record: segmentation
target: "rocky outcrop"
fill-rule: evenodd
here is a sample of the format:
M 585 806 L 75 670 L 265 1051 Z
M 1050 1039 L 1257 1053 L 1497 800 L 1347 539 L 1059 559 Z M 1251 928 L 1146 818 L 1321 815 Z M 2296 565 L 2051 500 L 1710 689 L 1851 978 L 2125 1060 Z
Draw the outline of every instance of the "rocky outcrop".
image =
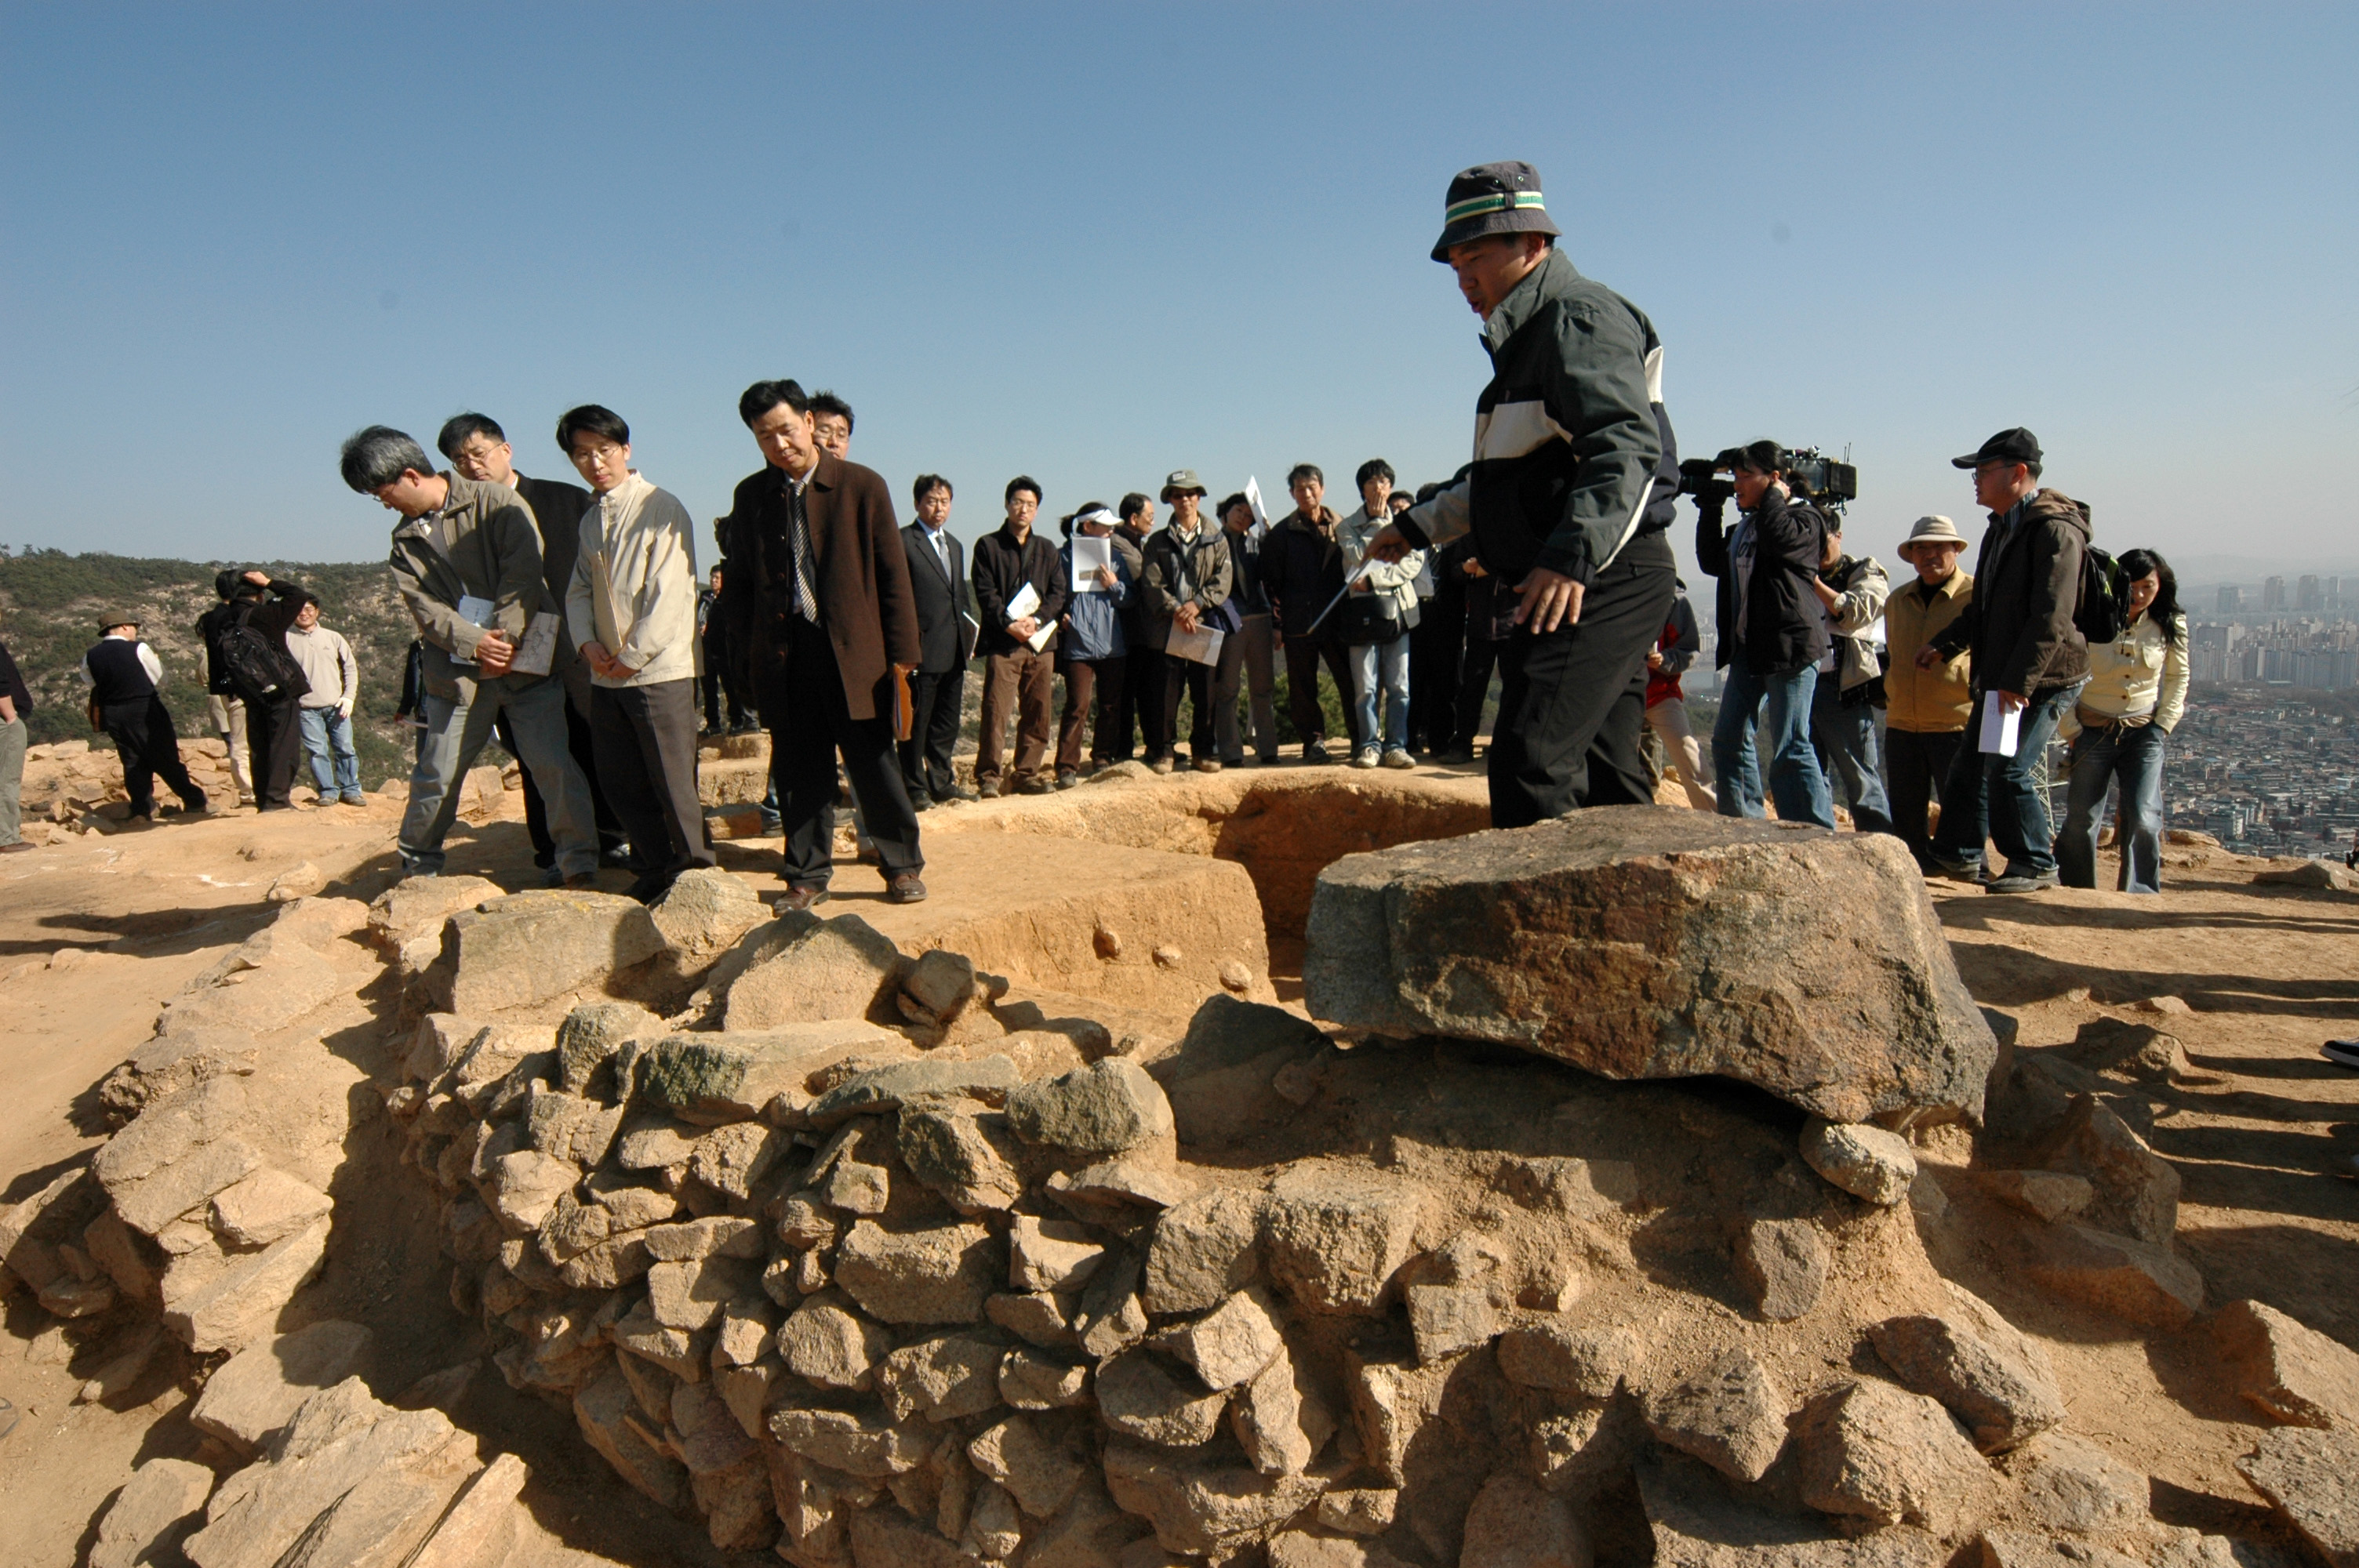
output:
M 1309 923 L 1304 986 L 1313 1016 L 1391 1035 L 1433 1034 L 1507 1043 L 1619 1079 L 1722 1075 L 1747 1081 L 1837 1123 L 1916 1110 L 1978 1118 L 1996 1045 L 1960 979 L 1919 877 L 1898 841 L 1657 807 L 1595 808 L 1536 827 L 1344 858 L 1321 872 Z

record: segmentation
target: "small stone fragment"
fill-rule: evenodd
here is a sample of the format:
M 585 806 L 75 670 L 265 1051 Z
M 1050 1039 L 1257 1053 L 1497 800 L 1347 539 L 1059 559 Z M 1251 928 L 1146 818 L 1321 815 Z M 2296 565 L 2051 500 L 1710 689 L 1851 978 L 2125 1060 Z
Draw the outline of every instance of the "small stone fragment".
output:
M 1007 1350 L 998 1369 L 998 1385 L 1002 1399 L 1016 1409 L 1035 1411 L 1079 1406 L 1090 1402 L 1088 1366 L 1066 1363 L 1027 1346 Z
M 1867 1124 L 1830 1122 L 1814 1118 L 1806 1127 L 1799 1145 L 1805 1162 L 1832 1184 L 1880 1206 L 1897 1206 L 1905 1197 L 1917 1172 L 1917 1162 L 1906 1138 Z
M 1788 1401 L 1784 1390 L 1750 1352 L 1740 1347 L 1724 1353 L 1648 1401 L 1647 1422 L 1658 1441 L 1705 1461 L 1734 1480 L 1757 1482 L 1785 1444 Z
M 1091 1154 L 1112 1155 L 1174 1131 L 1171 1107 L 1160 1086 L 1138 1064 L 1121 1057 L 1108 1057 L 1052 1079 L 1021 1086 L 1008 1093 L 1006 1110 L 1015 1132 L 1026 1141 Z
M 1986 1454 L 2002 1453 L 2063 1422 L 2068 1411 L 2047 1352 L 2017 1330 L 1981 1299 L 1953 1285 L 1948 1288 L 1952 1308 L 1945 1313 L 1894 1318 L 1873 1325 L 1866 1331 L 1877 1352 L 1905 1387 L 1937 1399 L 1966 1423 L 1978 1447 Z
M 1592 1546 L 1566 1500 L 1541 1490 L 1525 1476 L 1505 1471 L 1484 1484 L 1465 1519 L 1461 1564 L 1470 1568 L 1588 1568 L 1593 1561 Z
M 1006 1489 L 1026 1514 L 1040 1519 L 1054 1514 L 1072 1498 L 1089 1466 L 1034 1416 L 1011 1416 L 975 1437 L 967 1446 L 967 1454 L 978 1472 Z
M 980 1224 L 952 1224 L 898 1233 L 890 1232 L 864 1218 L 847 1234 L 838 1248 L 833 1277 L 870 1314 L 887 1324 L 970 1324 L 983 1315 L 984 1304 L 1002 1270 L 998 1241 Z
M 1420 1364 L 1429 1366 L 1472 1349 L 1492 1339 L 1499 1331 L 1498 1316 L 1487 1292 L 1478 1287 L 1460 1285 L 1420 1285 L 1409 1287 L 1406 1292 L 1410 1325 Z
M 2094 1197 L 2094 1188 L 2085 1178 L 2069 1173 L 2045 1171 L 1994 1170 L 1973 1173 L 1975 1184 L 2009 1206 L 2050 1224 L 2076 1217 L 2087 1210 Z
M 2359 1429 L 2359 1353 L 2260 1302 L 2238 1299 L 2219 1310 L 2209 1326 L 2223 1364 L 2241 1397 L 2276 1422 L 2322 1428 Z
M 1637 1335 L 1627 1328 L 1582 1326 L 1560 1315 L 1507 1330 L 1500 1338 L 1497 1352 L 1501 1371 L 1511 1381 L 1527 1387 L 1560 1390 L 1599 1402 L 1613 1397 L 1624 1378 L 1639 1366 L 1644 1352 Z
M 1831 1259 L 1818 1227 L 1808 1219 L 1768 1220 L 1755 1220 L 1742 1235 L 1736 1251 L 1737 1273 L 1754 1294 L 1760 1315 L 1772 1322 L 1790 1321 L 1805 1315 L 1817 1303 L 1827 1282 Z
M 1936 1400 L 1877 1381 L 1863 1379 L 1811 1402 L 1797 1430 L 1803 1500 L 1822 1512 L 1862 1517 L 1880 1526 L 1909 1522 L 1943 1533 L 1954 1525 L 1966 1503 L 1990 1480 L 1988 1466 L 1952 1417 Z
M 2333 1568 L 2359 1568 L 2359 1488 L 2353 1486 L 2353 1476 L 2359 1474 L 2359 1434 L 2343 1429 L 2325 1430 L 2290 1426 L 2262 1433 L 2254 1453 L 2235 1462 L 2238 1471 Z
M 1080 1288 L 1093 1275 L 1107 1254 L 1087 1226 L 1072 1221 L 1040 1220 L 1020 1214 L 1013 1220 L 1008 1232 L 1010 1253 L 1009 1284 L 1022 1292 L 1049 1292 Z
M 1277 1305 L 1265 1288 L 1251 1287 L 1229 1296 L 1208 1315 L 1162 1332 L 1153 1342 L 1156 1347 L 1179 1357 L 1195 1370 L 1205 1387 L 1215 1391 L 1231 1389 L 1252 1379 L 1266 1367 L 1282 1345 Z
M 1147 1260 L 1143 1294 L 1148 1310 L 1159 1314 L 1204 1311 L 1256 1279 L 1260 1266 L 1261 1194 L 1230 1188 L 1212 1188 L 1170 1206 L 1158 1218 Z
M 823 1388 L 863 1392 L 872 1386 L 875 1368 L 892 1348 L 891 1336 L 881 1325 L 849 1309 L 849 1303 L 834 1292 L 823 1292 L 808 1297 L 777 1331 L 776 1347 L 788 1370 Z
M 1107 1423 L 1120 1433 L 1167 1447 L 1191 1447 L 1211 1441 L 1227 1400 L 1224 1391 L 1207 1393 L 1189 1387 L 1149 1352 L 1132 1349 L 1102 1365 L 1096 1381 L 1097 1404 Z

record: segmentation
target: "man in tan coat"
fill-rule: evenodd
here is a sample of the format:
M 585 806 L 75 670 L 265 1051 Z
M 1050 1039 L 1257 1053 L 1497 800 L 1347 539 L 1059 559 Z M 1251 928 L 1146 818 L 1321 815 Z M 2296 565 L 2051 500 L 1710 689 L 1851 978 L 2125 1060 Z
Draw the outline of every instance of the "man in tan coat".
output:
M 1930 862 L 1928 808 L 1958 752 L 1973 707 L 1969 654 L 1921 661 L 1933 638 L 1954 623 L 1972 603 L 1973 578 L 1958 566 L 1966 541 L 1948 516 L 1930 515 L 1919 518 L 1897 552 L 1917 576 L 1890 595 L 1884 607 L 1890 666 L 1886 673 L 1886 748 L 1894 827 L 1922 867 Z

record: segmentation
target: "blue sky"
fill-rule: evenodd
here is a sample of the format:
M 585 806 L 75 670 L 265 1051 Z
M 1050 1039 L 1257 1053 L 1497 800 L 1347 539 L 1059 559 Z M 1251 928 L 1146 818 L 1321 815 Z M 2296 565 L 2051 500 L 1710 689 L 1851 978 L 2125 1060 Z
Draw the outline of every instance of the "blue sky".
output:
M 640 469 L 709 518 L 758 459 L 733 408 L 748 380 L 784 373 L 840 391 L 860 415 L 852 454 L 905 490 L 921 469 L 953 477 L 962 535 L 996 524 L 1001 484 L 1020 470 L 1044 481 L 1051 516 L 1195 466 L 1218 492 L 1315 460 L 1337 481 L 1378 453 L 1415 481 L 1462 462 L 1485 362 L 1446 270 L 1425 259 L 1451 171 L 1504 156 L 1537 163 L 1571 259 L 1645 308 L 1667 343 L 1666 398 L 1684 449 L 1700 452 L 1760 436 L 1852 449 L 1863 477 L 1850 541 L 1881 555 L 1927 510 L 1973 522 L 1967 485 L 1944 460 L 2018 422 L 2047 443 L 2051 482 L 2093 503 L 2101 543 L 2359 566 L 2347 466 L 2359 428 L 2358 11 L 2351 7 L 1508 6 L 16 5 L 0 13 L 1 541 L 198 557 L 366 558 L 383 553 L 388 516 L 337 480 L 338 441 L 375 420 L 419 436 L 470 406 L 504 421 L 527 473 L 562 472 L 549 430 L 573 402 L 605 402 L 630 419 Z

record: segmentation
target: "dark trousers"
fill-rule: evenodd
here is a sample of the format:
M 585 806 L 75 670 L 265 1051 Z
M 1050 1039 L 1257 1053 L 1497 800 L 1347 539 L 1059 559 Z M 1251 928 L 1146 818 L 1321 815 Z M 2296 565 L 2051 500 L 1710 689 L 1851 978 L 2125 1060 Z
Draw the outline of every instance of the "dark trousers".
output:
M 1135 640 L 1130 643 L 1131 653 L 1125 658 L 1125 677 L 1115 697 L 1111 727 L 1093 734 L 1093 754 L 1098 761 L 1117 762 L 1132 759 L 1140 719 L 1139 678 L 1136 665 L 1129 662 L 1140 652 Z
M 1460 584 L 1437 583 L 1436 594 L 1421 602 L 1419 624 L 1410 631 L 1409 665 L 1408 750 L 1440 752 L 1450 749 L 1456 735 L 1462 654 L 1465 642 L 1465 602 L 1462 579 Z
M 250 769 L 259 810 L 291 807 L 290 791 L 301 758 L 299 699 L 290 697 L 247 704 Z
M 906 790 L 913 800 L 922 795 L 938 801 L 949 797 L 956 787 L 951 762 L 962 722 L 965 665 L 946 671 L 913 673 L 909 680 L 914 718 L 910 740 L 897 742 L 897 755 Z
M 1160 727 L 1149 756 L 1173 755 L 1180 707 L 1183 694 L 1192 706 L 1188 750 L 1191 761 L 1218 759 L 1214 717 L 1209 696 L 1215 666 L 1167 654 L 1163 655 L 1163 689 L 1159 713 Z
M 2006 856 L 2007 871 L 2041 874 L 2056 870 L 2053 826 L 2043 790 L 2039 786 L 2046 750 L 2079 691 L 2078 684 L 2033 696 L 2018 719 L 2018 751 L 2011 757 L 1978 750 L 1982 704 L 1994 699 L 1986 694 L 1981 695 L 1943 790 L 1942 823 L 1935 840 L 1940 854 L 1977 866 L 1984 860 L 1985 837 Z
M 1355 748 L 1359 743 L 1350 652 L 1344 644 L 1331 641 L 1288 637 L 1284 648 L 1288 686 L 1288 714 L 1299 739 L 1306 744 L 1325 740 L 1323 710 L 1318 697 L 1319 665 L 1323 662 L 1336 687 L 1345 716 L 1347 737 Z
M 1470 638 L 1465 645 L 1460 665 L 1454 710 L 1454 731 L 1450 741 L 1451 750 L 1472 754 L 1484 715 L 1492 676 L 1498 667 L 1502 643 L 1489 638 Z
M 1027 778 L 1044 765 L 1054 736 L 1053 687 L 1055 670 L 1049 655 L 1020 646 L 1012 652 L 991 654 L 987 661 L 975 772 L 978 782 L 999 778 L 1006 725 L 1012 713 L 1016 719 L 1016 738 L 1010 773 L 1016 779 Z
M 791 887 L 822 889 L 832 877 L 835 802 L 839 795 L 836 757 L 840 748 L 852 790 L 886 878 L 922 871 L 918 821 L 895 754 L 896 740 L 889 712 L 869 719 L 851 718 L 835 654 L 823 629 L 790 615 L 787 630 L 788 654 L 780 669 L 765 680 L 758 697 L 761 715 L 772 741 L 771 770 L 782 820 L 785 879 Z
M 1128 693 L 1133 693 L 1141 737 L 1143 760 L 1151 762 L 1170 753 L 1170 707 L 1172 697 L 1167 677 L 1168 654 L 1159 648 L 1150 649 L 1134 643 L 1127 656 L 1125 677 Z
M 160 697 L 151 695 L 135 701 L 107 705 L 101 709 L 102 727 L 119 750 L 132 814 L 136 816 L 153 816 L 153 782 L 158 777 L 192 810 L 202 810 L 207 803 L 204 794 L 193 784 L 180 761 L 173 721 Z M 296 705 L 291 698 L 282 705 L 291 712 Z
M 725 696 L 728 728 L 734 730 L 748 722 L 745 694 L 739 689 L 728 652 L 726 639 L 707 631 L 703 639 L 706 674 L 700 677 L 707 729 L 722 729 L 723 700 Z
M 694 867 L 714 865 L 715 858 L 705 833 L 697 779 L 697 719 L 692 676 L 639 686 L 592 688 L 592 726 L 598 775 L 630 838 L 636 865 L 643 874 L 674 876 Z
M 1493 825 L 1502 828 L 1527 826 L 1591 805 L 1650 803 L 1654 796 L 1640 746 L 1645 722 L 1645 661 L 1669 614 L 1676 581 L 1673 554 L 1664 533 L 1637 536 L 1588 587 L 1579 622 L 1543 634 L 1521 629 L 1501 647 L 1503 692 L 1494 739 L 1487 755 Z
M 1963 738 L 1963 730 L 1916 732 L 1887 728 L 1885 737 L 1894 827 L 1921 865 L 1930 853 L 1929 807 L 1949 771 Z
M 1055 761 L 1060 773 L 1077 770 L 1081 762 L 1084 728 L 1093 730 L 1092 759 L 1102 763 L 1114 760 L 1111 750 L 1116 740 L 1114 728 L 1126 682 L 1127 658 L 1117 656 L 1102 660 L 1068 662 L 1060 666 L 1066 684 L 1065 702 L 1060 720 Z
M 621 846 L 626 831 L 601 785 L 592 723 L 587 709 L 586 683 L 583 706 L 576 707 L 572 685 L 569 682 L 565 714 L 568 750 L 589 787 L 597 835 L 603 853 Z M 527 828 L 536 865 L 545 869 L 556 865 L 555 843 L 549 829 L 545 800 L 534 781 L 530 768 L 520 767 Z M 495 721 L 495 733 L 505 749 L 520 762 L 522 754 L 505 708 Z

